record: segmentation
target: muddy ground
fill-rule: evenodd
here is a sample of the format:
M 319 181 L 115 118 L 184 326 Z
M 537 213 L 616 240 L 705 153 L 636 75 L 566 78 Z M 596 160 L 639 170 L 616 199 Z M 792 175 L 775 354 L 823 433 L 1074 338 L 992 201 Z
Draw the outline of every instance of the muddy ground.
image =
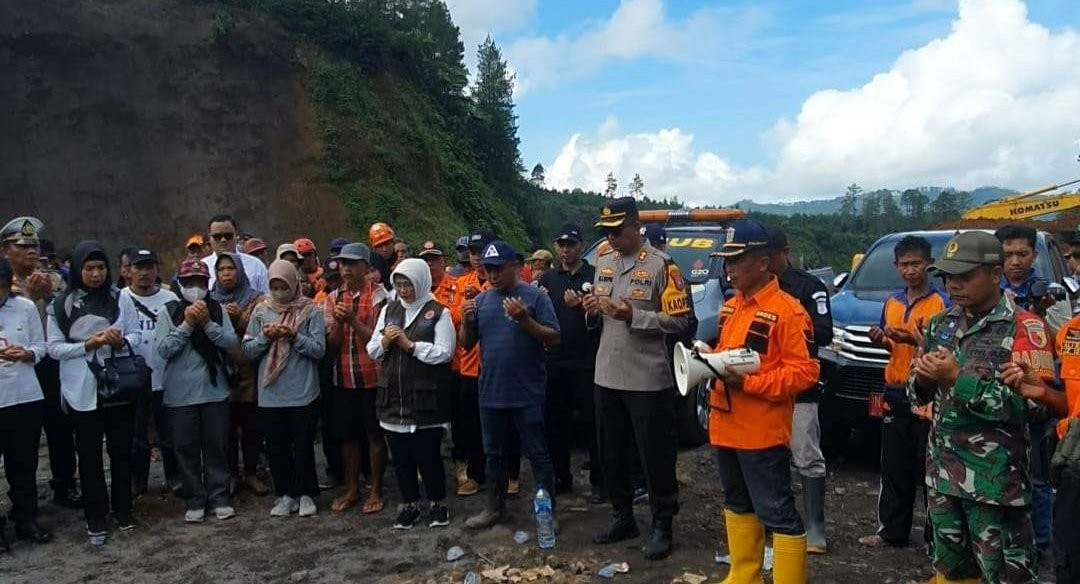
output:
M 682 509 L 676 521 L 676 550 L 670 559 L 649 563 L 639 555 L 640 541 L 609 547 L 593 546 L 590 537 L 608 521 L 608 507 L 589 505 L 586 486 L 581 494 L 560 499 L 561 533 L 554 551 L 540 551 L 536 546 L 528 492 L 528 464 L 523 463 L 523 494 L 511 500 L 512 522 L 480 533 L 465 532 L 464 518 L 482 507 L 483 494 L 467 498 L 450 497 L 451 527 L 432 529 L 424 525 L 404 532 L 391 529 L 396 492 L 388 472 L 388 509 L 376 516 L 362 516 L 358 507 L 340 516 L 327 510 L 336 490 L 323 492 L 318 517 L 270 519 L 272 497 L 238 496 L 236 518 L 223 522 L 210 518 L 202 525 L 184 525 L 180 500 L 154 492 L 138 499 L 134 508 L 141 527 L 129 533 L 113 532 L 106 546 L 94 549 L 87 544 L 81 513 L 52 506 L 47 483 L 47 462 L 42 460 L 40 522 L 56 531 L 56 541 L 42 546 L 17 541 L 9 554 L 0 554 L 0 580 L 6 583 L 133 582 L 287 582 L 460 583 L 470 570 L 477 573 L 507 565 L 520 571 L 550 566 L 555 574 L 535 581 L 598 582 L 597 570 L 610 562 L 628 562 L 631 572 L 615 576 L 614 582 L 674 582 L 687 574 L 707 577 L 707 582 L 719 582 L 728 568 L 715 562 L 715 552 L 726 553 L 717 473 L 707 447 L 681 451 L 678 466 Z M 827 504 L 830 553 L 808 560 L 811 582 L 901 582 L 929 575 L 928 561 L 920 548 L 868 550 L 858 545 L 856 538 L 874 532 L 877 479 L 871 456 L 865 455 L 850 462 L 832 463 Z M 464 548 L 467 555 L 453 563 L 446 562 L 446 551 L 455 544 Z M 637 506 L 637 519 L 645 532 L 648 524 L 648 506 Z M 533 537 L 521 546 L 513 540 L 514 530 L 526 530 Z M 161 484 L 160 462 L 152 467 L 152 486 Z M 587 473 L 580 470 L 577 485 L 587 485 Z M 577 452 L 573 468 L 580 469 L 584 460 Z

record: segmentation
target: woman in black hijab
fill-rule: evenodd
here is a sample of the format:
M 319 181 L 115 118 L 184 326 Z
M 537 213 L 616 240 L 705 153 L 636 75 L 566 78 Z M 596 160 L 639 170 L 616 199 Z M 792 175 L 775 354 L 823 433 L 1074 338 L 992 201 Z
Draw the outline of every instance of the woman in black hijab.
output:
M 102 440 L 107 440 L 112 482 L 112 514 L 120 530 L 125 531 L 136 527 L 131 514 L 131 488 L 130 457 L 134 419 L 134 403 L 99 404 L 97 393 L 98 380 L 91 368 L 92 362 L 100 364 L 115 351 L 118 355 L 127 353 L 130 346 L 137 346 L 141 339 L 136 310 L 130 298 L 120 294 L 114 286 L 107 254 L 101 245 L 93 241 L 84 241 L 74 249 L 69 288 L 54 300 L 48 310 L 48 335 L 49 355 L 60 363 L 61 392 L 64 406 L 70 413 L 76 431 L 80 478 L 82 483 L 88 535 L 92 544 L 102 545 L 107 537 L 110 503 L 103 468 Z

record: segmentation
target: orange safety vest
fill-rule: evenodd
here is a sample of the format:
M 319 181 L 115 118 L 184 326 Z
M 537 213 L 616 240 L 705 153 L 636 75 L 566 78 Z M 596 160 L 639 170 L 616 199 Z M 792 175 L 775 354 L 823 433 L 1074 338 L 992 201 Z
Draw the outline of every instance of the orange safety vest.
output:
M 445 273 L 443 278 L 433 292 L 436 301 L 443 305 L 449 311 L 456 331 L 460 321 L 460 304 L 463 298 L 459 298 L 457 290 L 457 279 Z M 456 350 L 451 365 L 453 371 L 459 371 L 460 365 L 459 353 Z
M 925 330 L 931 317 L 949 308 L 950 303 L 940 291 L 932 288 L 927 294 L 908 304 L 906 289 L 887 298 L 883 306 L 880 325 L 883 330 L 887 326 L 904 330 L 913 334 L 917 328 Z M 890 358 L 884 372 L 885 384 L 890 385 L 903 386 L 907 384 L 912 362 L 917 351 L 917 346 L 893 342 L 886 339 L 886 347 L 890 352 Z
M 471 350 L 466 351 L 459 345 L 455 354 L 459 364 L 459 371 L 461 376 L 474 379 L 480 377 L 480 347 L 478 342 Z M 475 270 L 457 279 L 457 296 L 455 301 L 458 308 L 457 312 L 460 320 L 460 307 L 466 299 L 466 291 L 471 287 L 481 292 L 488 290 L 491 286 L 487 281 L 481 282 Z M 462 323 L 458 323 L 459 328 Z

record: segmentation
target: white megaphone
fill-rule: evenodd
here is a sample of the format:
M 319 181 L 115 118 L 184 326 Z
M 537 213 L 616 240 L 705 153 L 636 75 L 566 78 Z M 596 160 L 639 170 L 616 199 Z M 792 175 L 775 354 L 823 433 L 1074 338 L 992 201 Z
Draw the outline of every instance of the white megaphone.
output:
M 674 358 L 675 379 L 679 393 L 683 396 L 688 395 L 690 388 L 707 379 L 712 379 L 721 376 L 728 370 L 736 371 L 747 374 L 757 372 L 760 367 L 760 359 L 757 353 L 747 348 L 734 349 L 713 353 L 701 353 L 699 348 L 708 346 L 696 340 L 692 349 L 688 348 L 680 342 L 675 345 Z

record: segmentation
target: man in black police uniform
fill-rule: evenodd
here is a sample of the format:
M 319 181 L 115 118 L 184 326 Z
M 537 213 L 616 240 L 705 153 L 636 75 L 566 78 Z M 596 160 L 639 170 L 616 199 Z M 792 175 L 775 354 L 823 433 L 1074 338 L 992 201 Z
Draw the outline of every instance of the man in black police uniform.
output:
M 547 429 L 549 449 L 554 463 L 556 492 L 560 494 L 570 492 L 572 488 L 571 453 L 574 411 L 578 411 L 589 446 L 590 482 L 594 497 L 601 497 L 603 488 L 602 465 L 598 449 L 595 422 L 595 410 L 593 401 L 595 360 L 599 341 L 599 330 L 586 328 L 581 298 L 591 290 L 596 269 L 581 257 L 585 249 L 581 227 L 565 223 L 559 230 L 554 240 L 558 262 L 555 268 L 544 271 L 538 281 L 540 288 L 546 290 L 554 306 L 561 330 L 561 344 L 547 353 Z
M 826 469 L 825 460 L 820 447 L 820 427 L 818 415 L 818 403 L 822 392 L 816 387 L 797 395 L 793 418 L 791 447 L 793 462 L 801 477 L 803 488 L 804 512 L 807 534 L 807 552 L 819 554 L 827 552 L 824 511 Z M 790 250 L 785 232 L 779 228 L 768 228 L 770 244 L 770 270 L 778 277 L 781 290 L 798 299 L 811 318 L 813 325 L 815 349 L 829 344 L 833 339 L 831 309 L 827 289 L 820 279 L 791 265 L 789 260 Z

